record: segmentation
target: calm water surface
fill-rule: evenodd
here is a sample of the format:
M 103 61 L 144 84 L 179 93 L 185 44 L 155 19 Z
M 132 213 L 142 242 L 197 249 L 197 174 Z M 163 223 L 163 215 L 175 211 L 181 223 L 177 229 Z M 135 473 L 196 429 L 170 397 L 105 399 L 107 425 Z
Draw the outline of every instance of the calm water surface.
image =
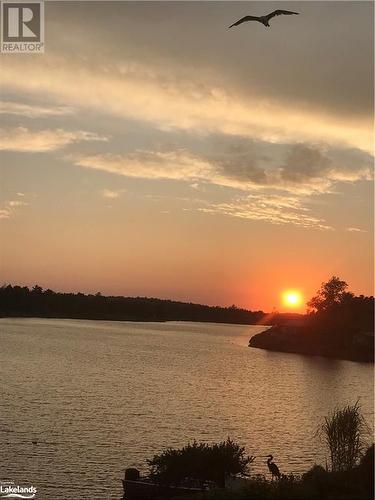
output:
M 1 319 L 0 324 L 0 362 L 1 390 L 0 409 L 1 479 L 8 478 L 23 484 L 30 483 L 38 488 L 37 500 L 106 499 L 121 499 L 121 479 L 126 466 L 145 468 L 145 459 L 169 446 L 178 447 L 194 439 L 210 442 L 232 437 L 246 446 L 248 452 L 258 457 L 253 468 L 254 472 L 267 473 L 263 456 L 272 453 L 282 472 L 302 472 L 316 462 L 325 464 L 325 453 L 314 434 L 317 426 L 324 416 L 336 406 L 354 402 L 359 398 L 368 421 L 372 422 L 373 394 L 373 365 L 249 349 L 247 342 L 261 327 L 174 322 L 164 323 L 140 323 L 29 319 Z

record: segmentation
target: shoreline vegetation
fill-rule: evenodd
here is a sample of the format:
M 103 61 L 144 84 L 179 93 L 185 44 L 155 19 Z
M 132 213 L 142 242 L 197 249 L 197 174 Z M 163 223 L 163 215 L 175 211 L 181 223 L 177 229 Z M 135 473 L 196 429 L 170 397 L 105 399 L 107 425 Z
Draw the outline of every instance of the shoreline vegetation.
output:
M 228 437 L 226 441 L 214 444 L 191 442 L 179 449 L 168 448 L 147 461 L 149 469 L 148 475 L 142 477 L 136 468 L 127 468 L 123 482 L 125 500 L 151 500 L 179 498 L 209 500 L 270 500 L 277 499 L 290 500 L 294 499 L 305 500 L 369 500 L 373 498 L 374 490 L 374 445 L 369 445 L 369 429 L 358 402 L 353 405 L 349 405 L 341 409 L 337 409 L 324 418 L 323 422 L 319 425 L 315 434 L 328 453 L 326 468 L 316 464 L 303 475 L 283 474 L 273 460 L 273 455 L 249 456 L 241 445 Z M 265 474 L 252 474 L 252 463 L 257 460 L 264 462 Z
M 95 294 L 71 293 L 61 293 L 35 285 L 32 289 L 15 285 L 3 285 L 0 289 L 0 317 L 40 318 L 150 322 L 183 321 L 220 323 L 266 326 L 265 331 L 254 335 L 249 342 L 250 347 L 282 352 L 319 356 L 362 362 L 374 362 L 374 297 L 356 296 L 347 290 L 347 283 L 334 276 L 330 280 L 322 284 L 316 295 L 307 304 L 308 314 L 279 313 L 275 312 L 268 314 L 260 310 L 252 311 L 237 307 L 233 305 L 229 307 L 212 306 L 146 297 L 103 296 L 100 292 Z

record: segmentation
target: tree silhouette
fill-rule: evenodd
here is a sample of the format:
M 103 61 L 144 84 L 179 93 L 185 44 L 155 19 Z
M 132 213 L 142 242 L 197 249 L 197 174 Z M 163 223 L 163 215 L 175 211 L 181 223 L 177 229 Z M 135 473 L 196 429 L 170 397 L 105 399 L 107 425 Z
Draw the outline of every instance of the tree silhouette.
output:
M 308 308 L 310 312 L 316 311 L 317 312 L 321 312 L 326 311 L 339 304 L 346 298 L 348 299 L 347 295 L 352 296 L 354 295 L 346 291 L 349 285 L 338 277 L 334 276 L 329 280 L 322 284 L 316 295 L 307 303 Z

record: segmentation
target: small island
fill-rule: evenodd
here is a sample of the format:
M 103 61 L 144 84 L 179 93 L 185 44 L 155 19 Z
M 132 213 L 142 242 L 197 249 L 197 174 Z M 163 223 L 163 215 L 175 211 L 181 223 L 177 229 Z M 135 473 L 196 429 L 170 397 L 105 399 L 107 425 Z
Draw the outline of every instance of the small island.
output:
M 307 315 L 297 315 L 288 318 L 282 315 L 274 315 L 274 323 L 271 328 L 253 336 L 249 342 L 249 347 L 258 348 L 275 351 L 295 353 L 364 362 L 374 362 L 374 297 L 356 296 L 347 290 L 348 284 L 334 275 L 330 280 L 323 284 L 318 292 L 307 304 L 309 309 Z

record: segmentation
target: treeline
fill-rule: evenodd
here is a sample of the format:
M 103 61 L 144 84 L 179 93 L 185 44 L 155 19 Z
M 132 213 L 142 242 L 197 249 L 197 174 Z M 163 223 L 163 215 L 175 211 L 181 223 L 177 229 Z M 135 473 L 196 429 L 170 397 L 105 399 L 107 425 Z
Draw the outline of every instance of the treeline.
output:
M 0 317 L 41 317 L 103 320 L 144 321 L 191 321 L 242 324 L 259 324 L 266 315 L 261 311 L 250 311 L 233 306 L 229 307 L 211 306 L 152 298 L 138 297 L 104 296 L 99 293 L 95 294 L 71 293 L 60 293 L 49 289 L 43 290 L 41 286 L 36 285 L 31 289 L 27 287 L 5 285 L 0 288 Z

